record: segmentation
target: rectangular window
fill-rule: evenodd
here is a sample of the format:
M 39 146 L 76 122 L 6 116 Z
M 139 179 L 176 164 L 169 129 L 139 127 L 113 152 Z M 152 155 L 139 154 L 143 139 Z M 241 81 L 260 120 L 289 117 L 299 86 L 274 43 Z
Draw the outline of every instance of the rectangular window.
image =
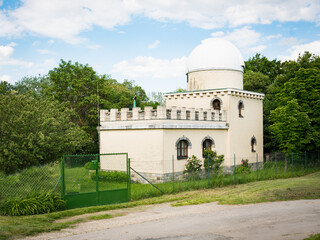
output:
M 177 119 L 180 120 L 181 120 L 181 110 L 178 110 L 177 113 Z
M 195 120 L 199 120 L 199 112 L 197 111 L 195 111 Z

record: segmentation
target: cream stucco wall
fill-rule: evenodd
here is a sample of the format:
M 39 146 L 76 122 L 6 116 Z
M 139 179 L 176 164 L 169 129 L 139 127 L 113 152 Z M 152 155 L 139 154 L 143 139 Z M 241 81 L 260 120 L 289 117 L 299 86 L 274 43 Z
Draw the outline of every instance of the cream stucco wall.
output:
M 263 151 L 263 102 L 259 99 L 245 98 L 234 96 L 230 96 L 229 103 L 230 104 L 227 112 L 229 121 L 228 142 L 228 152 L 230 164 L 233 163 L 233 156 L 235 153 L 236 159 L 236 164 L 240 164 L 242 159 L 248 159 L 250 163 L 256 162 L 256 155 L 260 156 L 259 161 L 262 161 Z M 242 112 L 243 118 L 239 118 L 238 104 L 241 99 L 244 105 L 244 109 Z M 256 148 L 256 152 L 251 152 L 251 138 L 254 136 L 257 142 Z
M 177 152 L 176 143 L 179 138 L 185 137 L 189 139 L 191 143 L 191 145 L 188 150 L 188 156 L 190 157 L 194 155 L 203 162 L 202 153 L 202 142 L 207 136 L 213 139 L 215 143 L 213 150 L 216 150 L 218 154 L 224 153 L 226 149 L 227 130 L 219 130 L 197 129 L 198 130 L 192 129 L 181 129 L 177 130 L 171 129 L 169 130 L 164 130 L 164 173 L 168 173 L 172 172 L 172 156 L 174 156 L 174 165 L 175 172 L 179 172 L 184 170 L 187 160 L 183 159 L 177 159 Z
M 162 161 L 163 157 L 163 130 L 154 129 L 150 129 L 146 130 L 110 130 L 104 131 L 103 129 L 100 133 L 100 153 L 111 153 L 124 152 L 128 153 L 131 160 L 131 166 L 139 171 L 145 172 L 156 173 L 163 173 L 163 165 Z
M 209 89 L 228 88 L 243 89 L 243 71 L 231 70 L 215 69 L 213 70 L 203 70 L 191 72 L 188 73 L 188 84 L 187 89 L 188 91 L 201 90 Z

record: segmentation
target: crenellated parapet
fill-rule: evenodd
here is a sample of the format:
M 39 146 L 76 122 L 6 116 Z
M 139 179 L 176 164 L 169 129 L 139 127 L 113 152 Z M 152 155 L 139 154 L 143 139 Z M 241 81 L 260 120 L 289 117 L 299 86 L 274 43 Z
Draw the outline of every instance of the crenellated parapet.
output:
M 157 106 L 157 109 L 153 109 L 153 107 L 147 106 L 142 111 L 140 107 L 136 107 L 131 110 L 128 108 L 123 108 L 119 111 L 118 109 L 104 110 L 100 110 L 100 122 L 130 121 L 149 120 L 179 120 L 202 121 L 213 121 L 226 122 L 226 111 L 199 108 L 195 108 L 177 107 L 173 106 L 169 108 L 165 106 Z

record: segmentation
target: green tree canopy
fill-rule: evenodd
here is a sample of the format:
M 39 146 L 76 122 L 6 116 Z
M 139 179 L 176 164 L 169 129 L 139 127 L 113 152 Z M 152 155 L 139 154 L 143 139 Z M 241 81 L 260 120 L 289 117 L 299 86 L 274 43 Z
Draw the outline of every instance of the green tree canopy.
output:
M 311 125 L 311 121 L 308 116 L 306 112 L 301 111 L 301 107 L 296 99 L 292 99 L 286 103 L 286 105 L 278 107 L 277 109 L 271 111 L 270 118 L 272 123 L 270 126 L 271 131 L 275 138 L 279 146 L 279 149 L 283 151 L 288 154 L 288 153 L 300 151 L 306 149 L 307 145 L 313 140 L 313 135 Z
M 243 74 L 243 78 L 244 90 L 252 91 L 266 94 L 267 92 L 267 90 L 271 82 L 268 76 L 263 74 L 260 72 L 247 71 Z
M 0 81 L 0 95 L 8 94 L 12 88 L 12 87 L 8 82 L 4 81 Z
M 27 167 L 46 163 L 50 163 L 59 160 L 63 154 L 72 154 L 78 149 L 83 147 L 90 141 L 90 137 L 75 124 L 70 121 L 72 115 L 72 111 L 68 109 L 62 109 L 60 104 L 55 101 L 44 99 L 36 99 L 29 94 L 17 94 L 13 92 L 10 94 L 0 96 L 0 171 L 11 173 Z
M 280 74 L 282 73 L 281 63 L 279 60 L 275 59 L 270 61 L 265 56 L 261 56 L 261 55 L 257 53 L 254 57 L 250 58 L 246 61 L 245 62 L 245 73 L 251 71 L 255 72 L 259 72 L 269 77 L 270 81 L 273 82 L 276 77 Z

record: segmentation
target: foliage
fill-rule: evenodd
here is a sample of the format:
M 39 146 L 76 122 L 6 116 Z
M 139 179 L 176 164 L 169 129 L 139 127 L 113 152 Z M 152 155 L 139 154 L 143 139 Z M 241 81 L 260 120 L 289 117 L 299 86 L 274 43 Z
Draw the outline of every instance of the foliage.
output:
M 279 144 L 279 148 L 288 154 L 294 151 L 299 151 L 306 147 L 310 143 L 313 138 L 313 135 L 311 126 L 311 122 L 307 114 L 301 110 L 297 100 L 295 99 L 288 101 L 287 105 L 281 106 L 271 112 L 270 118 L 272 123 L 270 127 L 272 133 Z
M 244 90 L 252 91 L 262 93 L 267 93 L 267 90 L 271 82 L 268 76 L 263 74 L 260 72 L 246 71 L 243 75 L 243 86 Z
M 83 130 L 87 132 L 91 137 L 93 144 L 86 146 L 82 153 L 98 153 L 98 134 L 96 128 L 98 124 L 98 104 L 101 109 L 132 107 L 134 95 L 136 99 L 137 106 L 141 106 L 144 101 L 145 103 L 148 99 L 145 92 L 141 87 L 136 85 L 131 81 L 126 81 L 120 83 L 106 75 L 98 75 L 90 66 L 77 63 L 68 62 L 61 60 L 59 67 L 55 68 L 48 73 L 47 80 L 48 84 L 43 85 L 43 95 L 52 98 L 60 103 L 64 104 L 65 107 L 75 112 L 75 114 L 72 118 L 72 122 L 78 125 Z
M 62 110 L 61 105 L 54 101 L 46 99 L 36 99 L 29 95 L 20 95 L 12 93 L 0 97 L 0 170 L 6 173 L 11 173 L 32 166 L 40 165 L 57 161 L 63 154 L 72 153 L 77 149 L 88 143 L 90 139 L 86 133 L 70 121 L 73 111 L 66 109 Z
M 40 75 L 37 77 L 24 77 L 18 82 L 12 88 L 20 94 L 27 94 L 27 93 L 31 94 L 36 97 L 36 96 L 41 97 L 43 90 L 43 89 L 47 87 L 49 83 L 49 79 L 45 76 L 40 76 Z
M 8 200 L 4 203 L 1 204 L 0 208 L 0 212 L 2 215 L 19 216 L 32 215 L 46 213 L 63 210 L 65 209 L 65 201 L 61 200 L 59 196 L 51 192 L 48 193 L 32 194 L 23 199 L 16 199 Z
M 92 165 L 91 161 L 89 162 L 87 162 L 84 166 L 85 169 L 90 170 L 91 170 L 91 165 Z M 100 168 L 100 161 L 98 164 L 98 168 Z
M 282 73 L 281 63 L 279 60 L 275 59 L 270 61 L 264 56 L 260 56 L 262 55 L 257 53 L 254 57 L 248 59 L 245 63 L 245 73 L 252 71 L 253 72 L 259 72 L 269 77 L 272 83 L 276 77 Z
M 98 171 L 99 179 L 99 181 L 104 182 L 126 182 L 127 180 L 127 174 L 123 172 L 117 171 Z M 91 173 L 91 179 L 95 181 L 96 179 L 96 172 L 92 172 L 94 173 Z
M 175 92 L 186 92 L 188 90 L 184 88 L 179 88 L 174 91 Z
M 242 159 L 241 164 L 241 165 L 237 167 L 235 172 L 237 173 L 235 174 L 247 174 L 251 172 L 251 169 L 248 162 L 248 159 Z
M 0 202 L 9 198 L 19 198 L 27 196 L 31 192 L 46 192 L 56 190 L 60 190 L 57 185 L 59 180 L 60 174 L 60 163 L 54 164 L 49 164 L 39 167 L 32 167 L 24 170 L 15 174 L 10 175 L 0 174 Z
M 210 149 L 204 149 L 204 167 L 207 171 L 208 169 L 208 160 L 209 162 L 209 169 L 212 170 L 217 171 L 222 170 L 221 164 L 223 163 L 224 159 L 224 155 L 217 155 L 217 152 Z
M 0 95 L 8 94 L 12 88 L 12 87 L 8 82 L 4 81 L 0 81 Z
M 191 158 L 188 158 L 187 163 L 186 163 L 184 172 L 185 174 L 198 173 L 200 170 L 201 172 L 201 167 L 202 165 L 200 160 L 194 155 L 193 154 Z

